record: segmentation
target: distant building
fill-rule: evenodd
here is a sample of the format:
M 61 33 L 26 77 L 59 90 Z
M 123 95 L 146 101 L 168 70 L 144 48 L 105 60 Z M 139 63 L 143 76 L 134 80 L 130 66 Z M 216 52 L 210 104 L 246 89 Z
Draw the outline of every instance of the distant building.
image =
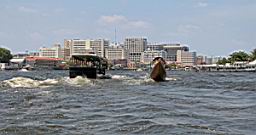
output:
M 128 55 L 128 59 L 132 62 L 140 62 L 141 56 L 144 51 L 145 51 L 147 44 L 147 39 L 145 38 L 126 38 L 124 44 L 126 51 L 127 49 Z
M 39 56 L 39 52 L 29 52 L 29 56 Z
M 29 56 L 29 54 L 27 53 L 16 53 L 18 54 L 13 54 L 13 58 L 16 59 L 21 59 Z
M 90 48 L 94 51 L 96 55 L 102 57 L 106 57 L 105 52 L 105 47 L 106 49 L 109 45 L 110 44 L 108 40 L 102 39 L 98 39 L 94 40 L 90 40 Z
M 182 51 L 187 52 L 189 51 L 189 48 L 187 46 L 183 46 L 180 44 L 163 44 L 163 47 L 166 52 L 167 52 L 167 57 L 166 61 L 173 62 L 174 62 L 178 61 L 177 56 L 178 51 Z
M 190 52 L 182 50 L 178 50 L 177 53 L 177 61 L 175 61 L 183 66 L 194 66 L 196 63 L 196 52 Z
M 154 58 L 159 57 L 161 57 L 165 59 L 167 58 L 167 52 L 163 50 L 157 51 L 159 50 L 147 50 L 143 52 L 141 62 L 145 64 L 150 64 Z
M 222 57 L 218 56 L 217 57 L 213 57 L 212 60 L 212 64 L 217 64 L 217 62 L 223 59 Z
M 29 56 L 39 56 L 39 52 L 27 52 L 25 53 L 20 53 L 14 54 L 12 55 L 14 59 L 23 59 Z
M 160 51 L 165 49 L 163 47 L 167 44 L 161 43 L 148 43 L 146 49 L 153 50 L 157 50 Z
M 63 58 L 63 55 L 62 50 L 60 44 L 55 44 L 52 48 L 48 48 L 44 47 L 40 48 L 39 52 L 39 56 L 41 57 L 56 58 Z
M 64 39 L 64 50 L 63 48 L 64 53 L 63 51 L 64 55 L 62 56 L 64 56 L 64 60 L 69 60 L 71 56 L 71 44 L 72 46 L 71 41 L 72 40 Z
M 212 57 L 207 57 L 206 55 L 205 59 L 205 63 L 209 65 L 212 64 Z
M 119 46 L 110 46 L 105 49 L 106 54 L 106 58 L 109 60 L 114 60 L 123 59 L 127 59 L 127 53 L 125 49 L 123 47 Z
M 201 65 L 206 64 L 204 60 L 204 56 L 197 56 L 196 61 L 196 65 Z
M 65 60 L 69 60 L 72 55 L 81 55 L 94 54 L 101 57 L 105 57 L 105 47 L 106 49 L 109 45 L 109 41 L 104 39 L 100 39 L 92 40 L 88 39 L 88 40 L 79 39 L 75 39 L 69 40 L 65 39 L 64 42 L 64 58 Z
M 90 47 L 90 41 L 86 40 L 74 39 L 71 40 L 70 51 L 70 56 L 75 55 L 84 55 L 92 53 L 92 49 Z

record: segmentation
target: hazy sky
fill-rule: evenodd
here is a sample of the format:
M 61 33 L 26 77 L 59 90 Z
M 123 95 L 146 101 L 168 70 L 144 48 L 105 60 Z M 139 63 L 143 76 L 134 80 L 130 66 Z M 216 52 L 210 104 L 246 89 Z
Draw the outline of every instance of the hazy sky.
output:
M 250 51 L 256 47 L 256 0 L 0 0 L 0 46 L 9 48 L 12 52 L 36 51 L 43 46 L 50 47 L 55 43 L 59 43 L 63 44 L 64 39 L 72 39 L 76 38 L 83 39 L 107 38 L 114 42 L 114 32 L 116 26 L 117 32 L 117 40 L 122 43 L 125 37 L 147 37 L 149 42 L 178 42 L 189 45 L 190 49 L 196 51 L 200 54 L 210 55 L 227 55 L 234 51 L 239 50 Z

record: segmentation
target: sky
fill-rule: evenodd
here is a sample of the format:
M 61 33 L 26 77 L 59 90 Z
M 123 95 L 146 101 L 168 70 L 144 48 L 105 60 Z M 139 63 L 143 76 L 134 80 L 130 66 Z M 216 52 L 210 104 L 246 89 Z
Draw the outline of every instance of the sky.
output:
M 211 56 L 226 56 L 235 51 L 243 50 L 249 52 L 256 48 L 256 0 L 0 0 L 0 47 L 4 47 L 9 49 L 14 53 L 29 51 L 38 51 L 40 47 L 51 47 L 54 43 L 59 43 L 63 45 L 64 39 L 94 39 L 103 38 L 115 41 L 115 29 L 118 42 L 123 42 L 126 37 L 146 37 L 149 42 L 158 42 L 179 43 L 188 45 L 191 51 L 195 51 L 199 54 Z

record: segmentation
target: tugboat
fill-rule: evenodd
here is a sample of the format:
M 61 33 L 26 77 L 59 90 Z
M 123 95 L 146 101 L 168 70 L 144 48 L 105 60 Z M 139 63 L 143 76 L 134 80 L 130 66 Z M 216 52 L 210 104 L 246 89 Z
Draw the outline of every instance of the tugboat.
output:
M 98 56 L 92 55 L 75 55 L 70 58 L 69 74 L 70 78 L 74 78 L 78 76 L 84 76 L 88 78 L 95 79 L 99 76 L 96 75 L 100 74 L 104 76 L 105 74 L 105 69 L 107 69 L 107 60 L 104 58 Z
M 166 62 L 165 61 L 162 57 L 156 57 L 155 59 L 154 57 L 153 64 L 153 68 L 150 75 L 151 79 L 152 79 L 157 82 L 165 81 L 166 77 L 166 73 L 165 66 Z

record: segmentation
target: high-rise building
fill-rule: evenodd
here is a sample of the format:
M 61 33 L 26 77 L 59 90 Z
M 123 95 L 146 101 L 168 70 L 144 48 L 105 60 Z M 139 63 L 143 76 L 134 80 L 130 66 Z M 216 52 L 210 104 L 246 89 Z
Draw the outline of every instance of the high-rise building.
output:
M 64 60 L 69 60 L 71 55 L 71 40 L 64 39 Z
M 126 59 L 127 59 L 127 53 L 125 49 L 123 47 L 119 46 L 110 46 L 105 49 L 106 54 L 106 58 L 111 61 L 113 60 Z
M 90 47 L 90 41 L 86 40 L 76 39 L 72 39 L 71 41 L 70 52 L 70 56 L 75 55 L 83 55 L 90 54 L 91 51 L 92 53 L 92 49 Z
M 183 66 L 194 66 L 196 63 L 196 52 L 190 52 L 182 50 L 178 50 L 177 53 L 177 61 L 175 61 Z
M 68 39 L 64 40 L 64 55 L 65 60 L 67 60 L 73 55 L 83 55 L 94 54 L 101 57 L 105 57 L 105 48 L 108 47 L 109 43 L 109 41 L 104 39 L 90 40 L 89 38 L 88 40 L 78 39 L 66 40 Z
M 97 39 L 95 40 L 90 40 L 90 48 L 94 51 L 96 55 L 102 57 L 106 57 L 105 52 L 105 47 L 106 49 L 109 45 L 109 41 L 104 39 Z
M 60 44 L 55 44 L 52 48 L 48 48 L 44 47 L 40 48 L 39 52 L 39 56 L 41 57 L 56 58 L 63 58 L 62 50 Z
M 140 62 L 141 56 L 144 51 L 145 51 L 147 44 L 147 39 L 145 38 L 126 38 L 124 44 L 125 48 L 128 52 L 128 59 L 132 62 Z

